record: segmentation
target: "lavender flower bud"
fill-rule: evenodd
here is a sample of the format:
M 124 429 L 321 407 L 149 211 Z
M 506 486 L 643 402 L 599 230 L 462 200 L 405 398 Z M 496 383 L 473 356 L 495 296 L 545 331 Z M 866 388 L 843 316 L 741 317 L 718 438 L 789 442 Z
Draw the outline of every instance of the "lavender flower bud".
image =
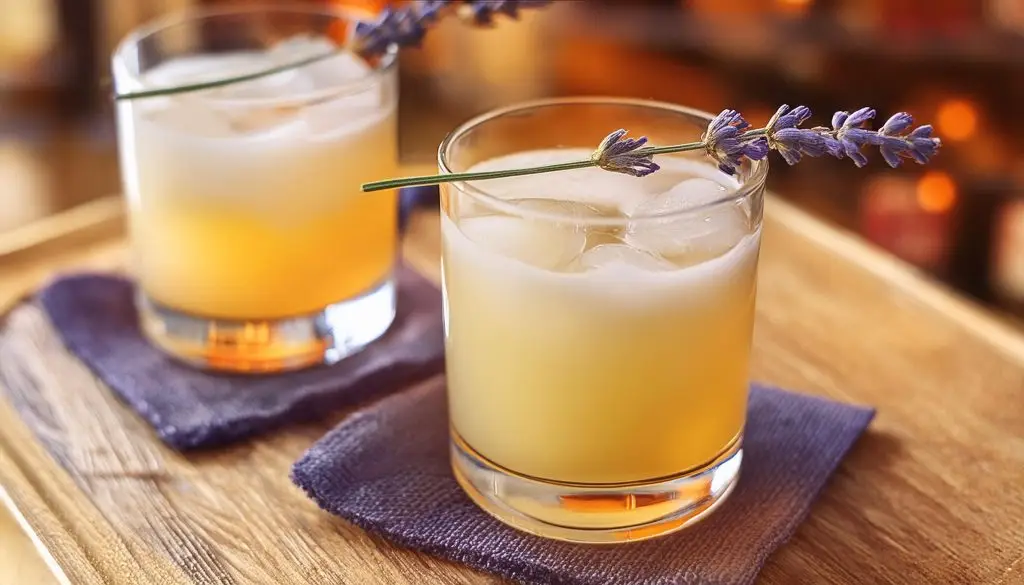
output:
M 876 111 L 869 107 L 863 107 L 849 115 L 843 125 L 845 127 L 853 128 L 862 126 L 866 122 L 872 120 L 876 115 Z
M 909 152 L 918 164 L 926 164 L 938 151 L 941 146 L 941 139 L 931 136 L 932 132 L 932 125 L 922 125 L 911 132 L 905 139 L 910 143 L 911 147 Z
M 761 136 L 749 137 L 744 136 L 750 125 L 739 113 L 733 110 L 725 109 L 710 122 L 707 130 L 700 139 L 705 143 L 706 153 L 718 162 L 719 169 L 728 174 L 735 174 L 736 170 L 741 164 L 744 157 L 754 160 L 764 159 L 770 149 L 767 139 Z
M 811 110 L 805 106 L 798 106 L 790 110 L 788 105 L 782 105 L 771 118 L 765 128 L 770 132 L 778 130 L 798 127 L 811 116 Z
M 869 162 L 861 150 L 864 145 L 876 145 L 880 143 L 876 132 L 861 128 L 862 124 L 874 118 L 876 114 L 875 110 L 867 107 L 858 110 L 851 114 L 844 112 L 837 112 L 832 119 L 834 136 L 841 148 L 841 152 L 851 159 L 859 168 L 864 166 Z
M 913 125 L 913 117 L 905 112 L 900 112 L 890 117 L 878 131 L 863 128 L 861 125 L 875 116 L 875 111 L 869 108 L 863 108 L 851 114 L 844 112 L 837 112 L 833 118 L 833 132 L 842 147 L 842 153 L 851 158 L 858 167 L 866 165 L 868 160 L 860 150 L 865 145 L 878 146 L 885 161 L 892 167 L 898 167 L 904 158 L 910 158 L 921 164 L 927 163 L 937 152 L 941 144 L 940 139 L 931 136 L 932 130 L 931 126 L 920 126 L 907 135 L 901 134 Z
M 400 46 L 418 46 L 426 33 L 426 25 L 433 21 L 442 5 L 429 1 L 421 6 L 412 6 L 397 10 L 386 8 L 380 13 L 376 21 L 357 23 L 354 32 L 353 47 L 361 55 L 367 58 L 383 55 L 391 45 L 396 44 Z
M 797 127 L 811 117 L 811 111 L 806 106 L 799 106 L 790 111 L 788 105 L 782 105 L 766 126 L 767 139 L 770 148 L 776 150 L 790 166 L 799 162 L 803 156 L 819 157 L 825 154 L 841 156 L 841 148 L 838 141 L 833 137 L 827 128 L 818 127 L 809 129 L 802 129 Z
M 495 22 L 494 15 L 503 14 L 509 18 L 519 19 L 519 9 L 529 9 L 543 7 L 551 3 L 551 0 L 469 0 L 460 7 L 459 12 L 460 16 L 478 26 L 485 27 L 493 26 Z
M 825 136 L 811 129 L 788 128 L 777 131 L 769 137 L 769 141 L 771 148 L 777 151 L 789 165 L 794 165 L 800 161 L 804 155 L 814 157 L 818 157 L 831 152 Z
M 908 128 L 913 124 L 913 117 L 908 113 L 904 112 L 900 112 L 890 117 L 879 131 L 882 135 L 898 135 Z
M 442 15 L 445 9 L 456 4 L 456 0 L 422 0 L 400 9 L 385 8 L 375 21 L 358 23 L 354 29 L 352 47 L 358 53 L 367 58 L 383 55 L 391 45 L 406 46 L 418 46 L 424 37 L 428 27 L 436 22 Z M 494 14 L 503 14 L 512 18 L 518 18 L 520 9 L 537 8 L 550 4 L 550 0 L 471 0 L 461 3 L 461 14 L 467 17 L 477 25 L 486 26 L 493 24 Z
M 627 174 L 636 177 L 646 176 L 659 170 L 660 166 L 654 162 L 652 154 L 644 154 L 636 151 L 646 145 L 647 137 L 641 137 L 637 139 L 625 138 L 627 131 L 623 129 L 619 129 L 604 138 L 591 157 L 601 169 Z
M 919 164 L 926 164 L 937 152 L 941 144 L 940 138 L 930 136 L 933 128 L 929 125 L 924 125 L 915 129 L 908 135 L 904 136 L 900 134 L 913 124 L 913 119 L 908 113 L 900 112 L 890 118 L 878 133 L 880 141 L 880 151 L 883 157 L 890 166 L 894 168 L 899 167 L 903 158 L 911 158 Z

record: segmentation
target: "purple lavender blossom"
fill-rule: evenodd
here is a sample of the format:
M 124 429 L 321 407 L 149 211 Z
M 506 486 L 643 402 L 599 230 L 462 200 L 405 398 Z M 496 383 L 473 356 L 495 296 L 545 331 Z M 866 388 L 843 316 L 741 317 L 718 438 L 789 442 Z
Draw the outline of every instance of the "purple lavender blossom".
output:
M 641 137 L 637 139 L 625 138 L 627 131 L 622 128 L 604 138 L 592 156 L 598 167 L 606 170 L 622 173 L 637 177 L 647 176 L 659 170 L 660 166 L 653 161 L 653 155 L 636 152 L 647 143 L 647 137 Z
M 890 117 L 879 131 L 882 135 L 898 135 L 908 128 L 913 124 L 913 117 L 908 113 L 904 112 L 900 112 Z
M 754 160 L 760 160 L 767 156 L 770 147 L 767 139 L 763 136 L 749 137 L 744 136 L 751 126 L 737 111 L 726 109 L 713 119 L 701 139 L 704 143 L 706 152 L 719 163 L 719 169 L 728 174 L 734 174 L 741 164 L 744 157 Z
M 932 127 L 928 125 L 919 126 L 906 135 L 901 134 L 913 125 L 913 117 L 904 111 L 891 116 L 878 132 L 880 140 L 880 151 L 883 157 L 890 166 L 894 168 L 899 167 L 903 158 L 912 159 L 919 164 L 926 164 L 936 153 L 941 145 L 941 139 L 932 136 Z
M 469 0 L 464 3 L 460 10 L 460 14 L 478 26 L 493 26 L 495 14 L 502 14 L 513 19 L 519 19 L 519 9 L 530 9 L 543 7 L 550 4 L 552 0 Z
M 444 15 L 447 8 L 460 4 L 460 14 L 466 17 L 477 26 L 493 26 L 495 14 L 502 14 L 514 19 L 518 19 L 520 9 L 539 8 L 550 4 L 550 0 L 468 0 L 461 2 L 454 0 L 422 0 L 400 9 L 385 8 L 374 21 L 359 22 L 354 29 L 353 46 L 358 53 L 367 58 L 383 55 L 391 45 L 406 46 L 420 46 L 428 27 Z
M 905 135 L 902 133 L 913 125 L 913 117 L 905 112 L 900 112 L 890 117 L 878 131 L 863 128 L 863 124 L 875 116 L 875 111 L 869 108 L 862 108 L 851 114 L 844 112 L 837 112 L 833 117 L 833 132 L 842 147 L 842 153 L 853 160 L 858 167 L 864 167 L 868 161 L 860 149 L 864 146 L 878 146 L 883 157 L 892 168 L 899 167 L 903 159 L 913 159 L 919 164 L 926 164 L 937 152 L 941 145 L 941 139 L 932 136 L 932 127 L 924 124 Z
M 868 107 L 864 107 L 852 113 L 842 111 L 834 113 L 832 121 L 833 133 L 842 148 L 842 154 L 848 157 L 859 167 L 867 165 L 868 159 L 861 151 L 862 147 L 867 145 L 876 146 L 880 144 L 880 139 L 876 131 L 863 128 L 863 124 L 874 118 L 876 114 L 875 110 Z
M 408 46 L 418 46 L 426 33 L 426 29 L 438 16 L 438 12 L 446 3 L 430 1 L 396 10 L 388 7 L 383 10 L 374 22 L 360 21 L 354 29 L 353 48 L 365 58 L 383 55 L 391 45 Z
M 765 128 L 769 147 L 777 151 L 790 166 L 799 162 L 803 156 L 818 157 L 828 154 L 842 157 L 840 143 L 829 133 L 829 128 L 818 127 L 807 129 L 798 128 L 812 115 L 810 109 L 805 106 L 798 106 L 790 110 L 788 105 L 782 105 L 769 121 Z
M 719 163 L 720 170 L 732 175 L 744 158 L 759 160 L 765 157 L 769 150 L 776 150 L 790 166 L 798 163 L 804 156 L 819 157 L 827 154 L 840 158 L 848 157 L 859 167 L 865 166 L 869 160 L 862 151 L 864 146 L 878 146 L 887 163 L 893 167 L 899 166 L 903 159 L 912 159 L 921 164 L 927 163 L 937 152 L 942 142 L 932 135 L 932 126 L 923 125 L 904 135 L 913 124 L 913 118 L 905 112 L 896 113 L 877 131 L 864 126 L 877 115 L 874 109 L 864 107 L 851 113 L 843 111 L 834 113 L 831 127 L 799 128 L 812 116 L 809 108 L 800 105 L 792 109 L 784 104 L 776 112 L 763 129 L 751 130 L 750 124 L 735 110 L 725 110 L 712 120 L 702 138 L 705 151 Z

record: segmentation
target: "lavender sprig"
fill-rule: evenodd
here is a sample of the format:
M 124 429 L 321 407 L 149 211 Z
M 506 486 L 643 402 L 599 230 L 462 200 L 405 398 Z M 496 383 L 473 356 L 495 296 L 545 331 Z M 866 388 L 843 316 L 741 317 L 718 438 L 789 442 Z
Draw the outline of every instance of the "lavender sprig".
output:
M 386 7 L 374 22 L 361 22 L 357 24 L 349 49 L 368 59 L 383 55 L 392 44 L 401 47 L 419 47 L 429 27 L 454 10 L 461 18 L 480 28 L 490 28 L 496 24 L 496 15 L 503 15 L 518 21 L 521 9 L 532 9 L 544 7 L 551 4 L 552 0 L 422 0 L 410 6 L 396 10 Z
M 805 157 L 819 157 L 826 154 L 841 158 L 848 157 L 860 168 L 868 162 L 861 149 L 865 146 L 878 146 L 883 157 L 890 166 L 898 167 L 905 158 L 925 165 L 937 152 L 941 145 L 940 138 L 932 136 L 932 127 L 924 124 L 905 134 L 913 124 L 913 118 L 905 112 L 895 114 L 877 131 L 863 127 L 876 115 L 872 108 L 863 108 L 852 113 L 838 112 L 833 116 L 832 127 L 799 128 L 811 117 L 811 111 L 805 105 L 792 108 L 783 104 L 763 128 L 754 129 L 736 110 L 725 109 L 710 122 L 700 141 L 660 147 L 649 147 L 647 137 L 626 138 L 627 130 L 619 129 L 606 136 L 588 160 L 535 167 L 471 173 L 453 173 L 379 181 L 363 184 L 362 191 L 373 191 L 403 187 L 513 177 L 596 166 L 605 170 L 641 177 L 655 172 L 661 168 L 653 159 L 654 155 L 703 150 L 726 174 L 734 174 L 746 159 L 754 161 L 764 159 L 772 149 L 777 151 L 789 165 L 794 165 Z
M 900 112 L 890 117 L 878 132 L 880 152 L 888 164 L 893 167 L 898 167 L 904 158 L 913 160 L 919 164 L 926 164 L 937 152 L 941 145 L 941 139 L 932 136 L 932 125 L 923 125 L 916 128 L 904 136 L 903 132 L 913 125 L 913 119 L 909 114 Z
M 255 80 L 305 66 L 328 59 L 344 52 L 351 51 L 367 59 L 377 58 L 385 54 L 392 46 L 403 47 L 414 47 L 420 45 L 428 29 L 441 18 L 458 8 L 471 17 L 466 19 L 480 27 L 493 26 L 495 14 L 502 14 L 518 20 L 520 9 L 537 8 L 551 4 L 550 0 L 421 0 L 399 10 L 386 7 L 375 20 L 356 23 L 346 44 L 321 53 L 288 63 L 252 73 L 219 79 L 212 81 L 118 94 L 114 94 L 114 99 L 120 101 L 200 91 Z
M 495 15 L 501 14 L 513 19 L 519 19 L 519 9 L 529 9 L 540 8 L 550 4 L 552 0 L 476 0 L 478 1 L 463 2 L 459 9 L 459 14 L 464 20 L 469 20 L 478 26 L 485 27 L 493 26 L 495 22 Z
M 648 141 L 646 137 L 641 137 L 637 139 L 625 138 L 627 131 L 623 129 L 619 129 L 602 140 L 592 157 L 598 167 L 607 170 L 627 174 L 638 177 L 646 176 L 659 170 L 660 166 L 653 161 L 653 154 L 638 152 Z
M 769 147 L 779 153 L 788 164 L 793 165 L 799 162 L 803 156 L 819 157 L 827 153 L 836 156 L 840 156 L 840 146 L 838 140 L 815 129 L 803 129 L 798 127 L 811 117 L 811 111 L 806 106 L 799 106 L 791 110 L 786 104 L 779 108 L 766 125 L 766 137 Z
M 941 139 L 932 136 L 932 127 L 928 125 L 919 126 L 908 134 L 903 133 L 913 125 L 912 115 L 902 111 L 889 118 L 882 128 L 876 131 L 863 126 L 877 115 L 874 109 L 865 107 L 851 113 L 843 111 L 833 114 L 831 127 L 798 128 L 810 117 L 810 110 L 803 106 L 799 106 L 791 111 L 785 105 L 779 108 L 766 127 L 766 135 L 771 148 L 778 151 L 789 165 L 797 164 L 803 156 L 817 157 L 827 154 L 840 158 L 849 157 L 857 167 L 864 167 L 869 161 L 862 151 L 864 146 L 877 146 L 886 162 L 893 168 L 899 167 L 903 159 L 913 159 L 919 164 L 926 164 L 937 152 L 941 145 Z
M 734 174 L 736 170 L 741 164 L 744 157 L 753 160 L 760 160 L 767 155 L 769 148 L 768 140 L 762 136 L 748 132 L 750 125 L 739 113 L 733 110 L 726 109 L 712 120 L 702 138 L 707 154 L 718 162 L 719 169 L 728 174 Z
M 391 45 L 406 46 L 420 46 L 428 27 L 436 22 L 441 16 L 442 9 L 446 8 L 450 2 L 436 0 L 431 0 L 397 10 L 386 7 L 375 21 L 362 21 L 357 23 L 347 48 L 366 58 L 383 56 Z

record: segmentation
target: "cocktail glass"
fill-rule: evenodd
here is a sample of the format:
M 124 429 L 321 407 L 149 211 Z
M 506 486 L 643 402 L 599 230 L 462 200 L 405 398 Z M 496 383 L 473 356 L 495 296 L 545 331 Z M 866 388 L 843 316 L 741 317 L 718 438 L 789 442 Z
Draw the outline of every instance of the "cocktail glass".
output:
M 127 202 L 134 272 L 138 283 L 137 305 L 143 330 L 152 343 L 184 361 L 203 367 L 240 372 L 272 372 L 334 362 L 366 346 L 385 332 L 395 316 L 396 200 L 394 192 L 360 193 L 361 182 L 394 175 L 397 167 L 396 102 L 396 55 L 394 51 L 371 63 L 349 52 L 267 77 L 205 90 L 117 101 L 117 114 L 124 190 Z M 113 57 L 114 81 L 119 94 L 205 82 L 258 72 L 327 52 L 344 42 L 349 29 L 364 13 L 283 4 L 192 10 L 165 17 L 138 29 L 120 44 Z
M 458 482 L 480 507 L 508 524 L 542 536 L 578 542 L 609 543 L 643 539 L 680 529 L 709 514 L 735 486 L 741 466 L 766 162 L 746 163 L 735 176 L 724 175 L 702 154 L 658 156 L 662 170 L 642 179 L 594 168 L 447 185 L 442 188 L 443 275 L 452 466 Z M 604 136 L 620 126 L 658 146 L 698 140 L 712 115 L 671 104 L 632 100 L 568 98 L 527 103 L 488 113 L 454 130 L 441 145 L 438 162 L 442 173 L 525 167 L 587 159 Z

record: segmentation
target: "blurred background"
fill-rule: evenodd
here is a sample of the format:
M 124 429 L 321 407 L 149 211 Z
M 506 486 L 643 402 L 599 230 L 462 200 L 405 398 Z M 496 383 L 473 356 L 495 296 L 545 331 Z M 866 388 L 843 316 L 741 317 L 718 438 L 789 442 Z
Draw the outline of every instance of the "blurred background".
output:
M 715 111 L 727 106 L 741 110 L 753 123 L 763 123 L 780 103 L 809 105 L 826 124 L 833 110 L 873 105 L 883 118 L 901 109 L 935 125 L 946 146 L 932 165 L 892 171 L 875 155 L 869 168 L 857 171 L 849 161 L 817 160 L 792 169 L 776 161 L 769 184 L 775 192 L 829 222 L 846 227 L 984 303 L 1008 321 L 1024 328 L 1024 117 L 1012 108 L 1024 104 L 1024 0 L 556 0 L 553 7 L 484 33 L 451 20 L 429 36 L 423 48 L 402 53 L 401 146 L 405 162 L 431 161 L 439 140 L 456 124 L 489 108 L 524 99 L 568 94 L 606 94 L 667 100 Z M 102 87 L 113 47 L 133 26 L 169 10 L 226 3 L 222 0 L 0 0 L 0 233 L 119 190 L 113 113 Z M 346 4 L 377 10 L 385 0 L 291 0 L 308 4 Z

